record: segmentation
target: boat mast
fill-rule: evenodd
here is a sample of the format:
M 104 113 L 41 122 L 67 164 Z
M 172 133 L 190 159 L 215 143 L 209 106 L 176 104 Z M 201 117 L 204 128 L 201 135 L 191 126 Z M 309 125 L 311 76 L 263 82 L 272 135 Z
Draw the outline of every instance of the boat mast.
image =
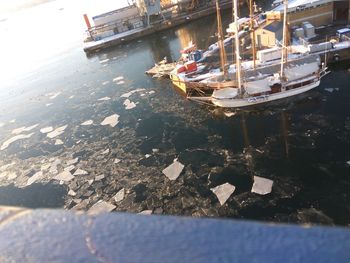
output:
M 252 42 L 252 46 L 253 64 L 255 70 L 256 68 L 256 44 L 255 42 L 256 38 L 255 31 L 254 22 L 253 15 L 254 17 L 253 4 L 253 0 L 249 0 L 250 18 L 250 26 Z
M 289 0 L 284 0 L 284 8 L 283 27 L 283 36 L 282 47 L 281 66 L 281 70 L 280 75 L 281 73 L 281 79 L 283 80 L 285 79 L 284 66 L 285 63 L 287 59 L 287 29 L 288 31 L 287 26 L 288 28 L 287 19 L 288 1 Z
M 238 10 L 237 5 L 238 7 L 237 0 L 233 0 L 233 4 L 234 12 L 233 17 L 234 15 L 234 24 L 235 42 L 235 46 L 236 64 L 236 73 L 237 85 L 240 94 L 242 93 L 241 74 L 240 54 L 239 34 L 238 21 Z
M 216 0 L 217 19 L 218 31 L 218 42 L 220 53 L 220 59 L 221 67 L 224 75 L 225 81 L 228 77 L 228 71 L 226 67 L 227 64 L 226 53 L 224 45 L 223 36 L 222 23 L 220 11 L 219 0 Z

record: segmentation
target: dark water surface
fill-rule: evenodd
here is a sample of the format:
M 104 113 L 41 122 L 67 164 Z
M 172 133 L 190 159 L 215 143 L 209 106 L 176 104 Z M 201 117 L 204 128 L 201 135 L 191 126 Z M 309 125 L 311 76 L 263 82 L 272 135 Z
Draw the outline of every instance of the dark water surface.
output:
M 139 212 L 152 209 L 154 213 L 178 215 L 226 217 L 282 222 L 334 224 L 347 226 L 350 222 L 350 167 L 347 163 L 350 159 L 350 113 L 349 63 L 342 63 L 332 68 L 332 73 L 325 77 L 319 87 L 301 96 L 247 111 L 236 112 L 231 118 L 224 114 L 231 111 L 196 104 L 187 101 L 174 91 L 169 80 L 154 80 L 143 73 L 165 56 L 174 60 L 179 57 L 179 50 L 192 39 L 203 49 L 215 40 L 215 17 L 208 17 L 178 28 L 150 36 L 141 40 L 86 57 L 82 50 L 80 35 L 83 29 L 75 26 L 65 28 L 67 35 L 61 34 L 45 51 L 48 55 L 40 54 L 42 60 L 32 61 L 30 56 L 24 61 L 14 51 L 7 62 L 13 70 L 3 78 L 0 94 L 0 145 L 15 135 L 13 131 L 18 128 L 38 125 L 31 129 L 18 132 L 27 135 L 33 133 L 30 138 L 18 140 L 0 151 L 0 204 L 36 207 L 58 207 L 88 209 L 99 200 L 114 204 L 119 211 Z M 269 195 L 261 196 L 250 192 L 254 175 L 274 180 L 273 190 Z M 222 207 L 210 189 L 227 182 L 236 186 L 236 190 Z M 170 181 L 161 173 L 176 158 L 186 166 L 177 181 Z M 68 6 L 59 12 L 61 1 L 55 1 L 45 7 L 59 17 L 75 17 L 71 22 L 76 22 L 75 13 Z M 61 185 L 54 177 L 72 164 L 71 174 L 82 168 L 87 173 L 76 175 L 74 179 Z M 39 130 L 51 125 L 54 129 L 67 125 L 62 134 L 52 139 Z M 104 118 L 113 114 L 119 114 L 119 123 L 114 127 L 100 125 Z M 137 89 L 128 99 L 137 104 L 134 109 L 126 110 L 121 95 Z M 124 188 L 125 198 L 117 203 L 114 199 L 115 193 Z M 48 28 L 41 28 L 42 35 L 56 34 Z M 37 174 L 36 182 L 30 185 L 27 180 Z M 93 125 L 81 126 L 86 120 L 93 120 Z M 225 24 L 229 23 L 230 17 L 227 13 L 224 17 Z M 11 18 L 0 25 L 6 28 Z M 112 80 L 122 75 L 121 82 Z M 3 71 L 9 70 L 3 61 Z M 22 67 L 24 63 L 28 64 L 29 69 Z M 117 157 L 120 163 L 113 163 Z M 22 202 L 23 196 L 29 201 Z M 105 97 L 110 100 L 98 100 Z

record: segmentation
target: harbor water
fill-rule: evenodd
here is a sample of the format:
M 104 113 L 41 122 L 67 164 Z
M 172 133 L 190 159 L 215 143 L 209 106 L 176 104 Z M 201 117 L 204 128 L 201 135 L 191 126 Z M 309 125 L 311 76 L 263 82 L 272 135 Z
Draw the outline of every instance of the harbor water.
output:
M 235 111 L 197 104 L 187 100 L 175 91 L 169 80 L 149 78 L 144 72 L 166 56 L 170 60 L 178 60 L 181 51 L 191 40 L 203 49 L 216 41 L 216 16 L 210 16 L 182 26 L 87 56 L 82 49 L 84 25 L 79 6 L 75 1 L 56 0 L 19 11 L 1 19 L 0 31 L 9 41 L 1 41 L 0 60 L 0 205 L 59 208 L 88 210 L 100 200 L 114 206 L 115 210 L 136 213 L 147 211 L 157 214 L 188 216 L 237 218 L 263 221 L 336 225 L 350 225 L 350 90 L 350 63 L 344 62 L 330 67 L 331 73 L 323 79 L 319 87 L 302 95 L 252 109 Z M 255 176 L 273 180 L 272 192 L 261 196 L 251 191 Z M 222 206 L 211 189 L 225 183 L 235 185 L 235 191 Z M 177 180 L 170 180 L 162 173 L 175 159 L 185 166 Z M 230 11 L 226 11 L 222 21 L 227 26 L 231 19 Z M 57 176 L 66 171 L 74 177 L 69 179 Z M 115 123 L 106 124 L 110 119 Z

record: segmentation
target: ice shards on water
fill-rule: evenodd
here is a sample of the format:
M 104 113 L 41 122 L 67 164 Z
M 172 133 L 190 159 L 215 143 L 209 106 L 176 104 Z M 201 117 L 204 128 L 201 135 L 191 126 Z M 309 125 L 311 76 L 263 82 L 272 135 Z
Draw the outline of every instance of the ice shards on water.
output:
M 103 97 L 99 99 L 97 100 L 99 101 L 106 101 L 112 99 L 109 97 Z
M 74 173 L 74 175 L 85 175 L 89 173 L 87 172 L 86 171 L 81 169 L 77 169 Z
M 27 139 L 31 137 L 34 133 L 31 133 L 26 135 L 24 134 L 17 135 L 11 138 L 4 142 L 0 148 L 0 150 L 4 150 L 5 149 L 12 143 L 18 140 Z
M 123 76 L 119 76 L 115 78 L 114 77 L 113 82 L 115 82 L 121 81 L 125 78 Z
M 122 189 L 117 192 L 117 193 L 114 197 L 115 202 L 119 202 L 123 200 L 125 195 L 125 190 L 123 187 Z
M 88 126 L 93 124 L 93 120 L 88 120 L 84 122 L 79 125 L 85 126 Z
M 19 134 L 25 131 L 30 131 L 38 126 L 40 124 L 37 124 L 33 125 L 29 127 L 21 127 L 13 130 L 12 133 L 13 134 Z
M 101 125 L 110 125 L 111 127 L 115 127 L 118 123 L 119 121 L 118 120 L 120 116 L 118 114 L 114 114 L 110 116 L 105 118 L 101 123 Z
M 64 171 L 62 172 L 55 177 L 53 178 L 59 181 L 65 181 L 67 182 L 73 179 L 75 177 L 68 171 Z
M 227 183 L 220 185 L 210 189 L 217 197 L 220 203 L 220 205 L 224 205 L 225 203 L 235 190 L 235 186 L 232 185 L 228 183 Z
M 174 162 L 170 165 L 167 167 L 162 171 L 165 176 L 170 180 L 176 180 L 178 178 L 182 171 L 184 167 L 184 165 L 176 160 L 174 160 Z
M 65 125 L 60 127 L 59 127 L 53 131 L 47 134 L 47 137 L 51 138 L 51 139 L 56 137 L 62 134 L 67 127 L 67 125 Z
M 102 213 L 106 213 L 111 211 L 115 209 L 116 207 L 116 206 L 101 200 L 100 200 L 91 207 L 88 211 L 88 213 L 92 215 L 96 215 Z
M 36 181 L 42 178 L 43 177 L 43 173 L 44 172 L 40 171 L 36 173 L 28 179 L 27 183 L 27 187 L 28 186 L 32 184 Z
M 47 127 L 40 129 L 40 132 L 44 134 L 48 133 L 53 131 L 53 127 L 52 126 L 48 126 L 50 127 Z
M 263 195 L 269 194 L 272 190 L 273 181 L 272 180 L 257 176 L 254 176 L 254 182 L 252 187 L 251 192 Z
M 124 105 L 126 110 L 132 109 L 136 107 L 136 104 L 128 99 L 126 99 L 123 104 Z

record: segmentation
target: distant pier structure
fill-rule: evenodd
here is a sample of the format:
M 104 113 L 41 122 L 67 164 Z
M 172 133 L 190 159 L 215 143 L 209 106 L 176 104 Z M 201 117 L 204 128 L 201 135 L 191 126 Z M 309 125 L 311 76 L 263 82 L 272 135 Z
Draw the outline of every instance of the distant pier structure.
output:
M 90 17 L 85 13 L 84 18 L 87 27 L 86 36 L 84 43 L 84 52 L 90 52 L 95 51 L 107 47 L 115 45 L 170 28 L 198 18 L 206 16 L 215 12 L 215 0 L 133 0 L 128 6 L 105 13 Z M 224 8 L 232 6 L 232 0 L 221 0 L 220 5 Z

